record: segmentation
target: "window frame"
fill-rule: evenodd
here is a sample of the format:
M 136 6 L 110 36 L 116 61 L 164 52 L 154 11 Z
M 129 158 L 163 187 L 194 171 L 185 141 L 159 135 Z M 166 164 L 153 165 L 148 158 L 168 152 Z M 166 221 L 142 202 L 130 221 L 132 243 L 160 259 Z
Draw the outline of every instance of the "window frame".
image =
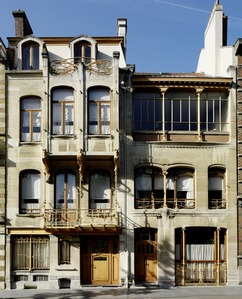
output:
M 111 133 L 111 90 L 107 87 L 97 86 L 99 87 L 95 87 L 89 88 L 88 93 L 88 134 L 91 135 L 103 135 L 103 136 L 112 134 Z M 107 120 L 105 120 L 105 115 L 103 118 L 102 115 L 102 111 L 103 113 L 102 107 L 105 107 L 103 106 L 108 106 Z M 108 100 L 100 98 L 97 98 L 93 99 L 93 95 L 90 94 L 94 93 L 96 97 L 96 93 L 100 93 L 103 97 L 107 97 L 108 95 Z M 96 118 L 95 116 L 91 116 L 91 112 L 92 114 L 94 110 L 95 109 L 96 113 Z M 104 131 L 106 126 L 107 133 L 103 132 L 103 128 L 104 129 Z M 102 95 L 105 94 L 104 96 Z
M 59 87 L 53 89 L 52 92 L 52 135 L 60 135 L 67 136 L 74 135 L 75 117 L 75 107 L 74 92 L 73 88 L 69 87 Z M 70 107 L 72 107 L 71 110 L 70 116 L 71 114 L 70 124 L 67 124 L 68 119 L 65 117 L 69 115 L 67 114 L 66 113 L 68 105 Z M 60 119 L 57 120 L 60 121 L 55 124 L 55 114 L 59 115 L 58 110 L 59 108 L 60 110 Z M 66 93 L 66 95 L 63 95 L 63 99 L 58 99 L 59 95 L 57 93 L 61 92 Z M 69 125 L 71 132 L 67 132 L 68 128 Z M 72 97 L 72 100 L 67 100 L 68 97 Z M 59 130 L 61 132 L 55 132 L 55 130 Z M 57 96 L 54 95 L 57 94 Z M 56 97 L 57 99 L 54 98 Z M 59 106 L 60 108 L 57 107 Z
M 213 167 L 209 167 L 208 170 L 208 209 L 225 209 L 227 205 L 226 188 L 226 169 L 223 167 L 215 166 Z M 221 179 L 221 189 L 213 189 L 213 185 L 212 187 L 210 179 L 218 179 L 216 178 Z M 216 182 L 213 183 L 216 184 Z
M 92 62 L 92 44 L 86 40 L 80 40 L 74 44 L 74 62 L 77 63 L 81 62 L 85 65 L 86 65 Z M 84 52 L 84 56 L 83 54 Z
M 58 261 L 59 265 L 62 265 L 71 264 L 71 241 L 69 239 L 63 238 L 60 237 L 58 240 L 58 251 L 59 257 Z
M 34 170 L 30 169 L 32 170 L 25 170 L 21 171 L 19 175 L 20 179 L 19 190 L 19 213 L 22 214 L 39 214 L 40 212 L 41 191 L 41 174 L 38 170 Z M 27 176 L 38 176 L 38 186 L 36 187 L 32 186 L 33 182 L 29 182 L 31 183 L 31 190 L 29 190 L 29 188 L 24 187 L 24 177 L 26 177 Z M 33 194 L 39 193 L 39 198 L 24 198 L 23 193 L 27 191 L 24 190 L 28 190 L 28 193 Z M 35 205 L 35 204 L 39 207 L 33 208 L 25 208 L 22 206 L 26 204 L 30 204 Z M 30 184 L 26 182 L 25 184 Z M 35 189 L 33 188 L 37 188 L 37 190 Z
M 40 67 L 40 56 L 39 58 L 40 50 L 40 46 L 37 42 L 30 40 L 22 44 L 22 69 L 25 70 L 38 70 Z M 37 51 L 36 53 L 36 49 L 38 49 Z M 28 53 L 25 52 L 28 51 Z
M 75 172 L 73 171 L 63 170 L 65 171 L 60 171 L 56 173 L 55 178 L 55 186 L 54 205 L 56 209 L 67 210 L 71 209 L 75 209 L 75 207 L 77 199 L 77 177 Z M 64 176 L 63 185 L 63 199 L 60 196 L 59 200 L 57 197 L 60 190 L 61 185 L 60 187 L 61 181 L 58 185 L 58 178 L 62 179 L 61 178 L 60 176 Z M 70 192 L 73 192 L 74 198 L 68 198 L 68 188 L 72 188 L 69 190 L 73 190 Z M 71 184 L 71 178 L 75 179 L 74 180 L 74 184 Z M 60 203 L 60 199 L 61 201 L 63 200 L 63 203 Z M 67 201 L 71 200 L 70 201 L 70 202 Z
M 110 171 L 109 171 L 105 169 L 97 169 L 99 170 L 94 170 L 90 173 L 89 180 L 89 189 L 90 187 L 89 194 L 89 209 L 94 210 L 110 210 L 112 207 L 112 179 Z M 103 180 L 105 180 L 105 184 L 106 184 L 108 180 L 108 188 L 103 188 L 103 192 L 104 196 L 102 198 L 96 196 L 100 194 L 93 193 L 94 186 L 97 186 L 98 183 L 97 183 L 94 178 L 92 182 L 92 177 L 98 176 L 96 175 L 101 175 Z M 105 195 L 105 192 L 107 189 L 109 193 L 107 198 Z
M 32 97 L 24 97 L 20 99 L 20 131 L 21 129 L 20 136 L 20 141 L 23 142 L 41 142 L 41 130 L 42 126 L 41 119 L 42 115 L 41 102 L 41 98 L 37 97 L 38 96 L 34 96 Z M 29 113 L 29 117 L 25 118 L 28 120 L 29 135 L 31 136 L 29 138 L 25 137 L 24 139 L 23 134 L 25 134 L 24 129 L 24 123 L 25 119 L 24 115 L 25 113 Z M 34 108 L 30 107 L 24 108 L 24 103 L 25 101 L 31 103 L 31 101 L 38 101 L 39 103 L 39 108 Z M 34 114 L 36 113 L 40 113 L 39 120 L 40 124 L 39 128 L 38 126 L 34 126 Z M 34 140 L 34 134 L 37 132 L 34 132 L 34 128 L 38 128 L 40 129 L 39 134 L 39 138 L 38 140 Z
M 17 235 L 11 237 L 11 248 L 13 260 L 12 263 L 12 270 L 50 270 L 50 241 L 49 236 L 43 235 Z M 42 260 L 39 253 L 42 253 L 43 258 Z

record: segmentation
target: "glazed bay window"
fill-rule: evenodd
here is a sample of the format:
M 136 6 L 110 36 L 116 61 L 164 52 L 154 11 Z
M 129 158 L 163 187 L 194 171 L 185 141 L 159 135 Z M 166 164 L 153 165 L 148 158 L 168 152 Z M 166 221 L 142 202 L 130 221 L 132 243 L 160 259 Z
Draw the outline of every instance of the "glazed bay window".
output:
M 99 170 L 92 173 L 91 172 L 90 179 L 90 184 L 89 203 L 90 209 L 110 209 L 111 195 L 111 177 L 109 172 L 104 170 Z
M 89 134 L 94 135 L 105 135 L 110 134 L 110 90 L 107 88 L 101 87 L 97 87 L 99 88 L 92 88 L 90 89 L 88 94 L 89 108 Z
M 74 107 L 73 90 L 69 88 L 61 88 L 59 89 L 55 89 L 52 94 L 52 133 L 55 135 L 66 135 L 73 134 L 74 132 Z
M 21 141 L 24 142 L 37 142 L 41 140 L 41 100 L 37 98 L 23 98 L 25 99 L 21 99 Z
M 23 44 L 22 49 L 22 66 L 23 70 L 38 70 L 39 68 L 39 44 L 32 41 L 31 42 L 27 42 Z
M 13 236 L 11 240 L 12 250 L 12 269 L 15 270 L 49 270 L 49 237 L 45 236 Z
M 149 93 L 147 92 L 140 92 L 138 91 L 133 94 L 133 131 L 164 131 L 189 131 L 193 132 L 200 131 L 216 131 L 223 132 L 228 131 L 228 94 L 221 92 L 210 92 L 202 91 L 199 95 L 191 91 L 169 91 L 162 93 L 154 91 Z M 201 115 L 198 116 L 199 110 Z
M 210 167 L 208 173 L 208 208 L 211 209 L 225 209 L 226 207 L 225 183 L 225 169 L 218 167 Z
M 20 174 L 20 213 L 24 214 L 27 213 L 39 213 L 40 211 L 40 202 L 41 184 L 40 186 L 41 181 L 40 174 L 38 171 L 30 170 L 31 171 L 25 170 L 27 171 L 22 171 Z

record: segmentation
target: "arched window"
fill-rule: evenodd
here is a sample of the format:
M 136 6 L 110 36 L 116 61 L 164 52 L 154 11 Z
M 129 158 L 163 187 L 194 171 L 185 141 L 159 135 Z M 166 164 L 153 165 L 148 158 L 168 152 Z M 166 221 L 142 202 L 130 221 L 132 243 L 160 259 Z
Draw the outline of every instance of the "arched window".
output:
M 70 209 L 75 208 L 76 192 L 76 177 L 74 173 L 66 172 L 61 172 L 63 173 L 59 173 L 56 175 L 55 188 L 55 207 L 58 209 Z
M 88 94 L 89 106 L 89 134 L 95 134 L 99 135 L 101 134 L 105 135 L 106 134 L 110 134 L 110 90 L 107 88 L 102 87 L 98 87 L 96 88 L 92 88 L 90 89 Z
M 38 70 L 39 68 L 39 44 L 33 41 L 31 41 L 24 43 L 22 46 L 22 69 L 25 70 Z
M 24 214 L 27 213 L 39 213 L 40 211 L 40 207 L 41 185 L 41 179 L 40 174 L 38 171 L 32 170 L 25 170 L 20 173 L 20 213 Z
M 91 209 L 110 209 L 111 195 L 111 180 L 110 173 L 107 171 L 103 170 L 99 170 L 92 173 L 91 172 L 90 179 L 90 186 L 89 201 L 89 205 Z
M 24 142 L 37 142 L 41 140 L 41 101 L 39 98 L 29 97 L 27 98 L 21 99 L 21 141 Z
M 63 88 L 60 88 L 53 90 L 52 95 L 52 133 L 55 134 L 60 135 L 64 135 L 73 134 L 74 132 L 74 107 L 73 90 L 69 88 Z
M 87 64 L 91 62 L 91 45 L 88 41 L 84 40 L 82 40 L 80 41 L 74 45 L 74 51 L 75 63 L 80 62 L 80 61 L 84 63 L 85 64 Z
M 209 209 L 222 209 L 226 208 L 226 204 L 225 185 L 225 169 L 221 167 L 210 167 L 208 171 L 208 205 Z

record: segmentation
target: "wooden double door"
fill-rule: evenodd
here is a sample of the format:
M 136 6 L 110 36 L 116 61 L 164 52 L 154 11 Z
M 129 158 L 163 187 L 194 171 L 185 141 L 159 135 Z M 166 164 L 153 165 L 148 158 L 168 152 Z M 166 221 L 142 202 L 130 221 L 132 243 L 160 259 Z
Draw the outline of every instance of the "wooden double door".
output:
M 140 228 L 135 230 L 135 279 L 136 283 L 142 283 L 146 282 L 151 283 L 157 281 L 157 230 L 150 228 Z
M 119 272 L 119 240 L 118 236 L 94 236 L 90 237 L 85 237 L 81 239 L 81 284 L 86 285 L 86 284 L 97 285 L 115 285 L 120 283 Z

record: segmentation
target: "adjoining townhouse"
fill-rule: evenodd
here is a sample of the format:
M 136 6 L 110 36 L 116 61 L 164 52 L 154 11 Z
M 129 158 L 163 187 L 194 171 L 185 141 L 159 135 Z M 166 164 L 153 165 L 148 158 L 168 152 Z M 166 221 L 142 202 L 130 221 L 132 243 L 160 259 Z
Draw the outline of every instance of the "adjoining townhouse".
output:
M 205 35 L 205 47 L 201 52 L 197 73 L 176 74 L 136 73 L 134 65 L 126 65 L 126 49 L 127 19 L 117 19 L 117 37 L 91 37 L 84 35 L 73 37 L 35 37 L 24 11 L 14 11 L 16 37 L 8 37 L 8 68 L 6 75 L 8 114 L 7 122 L 8 138 L 6 233 L 6 288 L 46 287 L 55 288 L 74 288 L 90 285 L 112 285 L 123 286 L 144 284 L 167 285 L 215 285 L 238 284 L 237 249 L 236 122 L 236 96 L 234 71 L 229 66 L 234 64 L 233 47 L 226 47 L 225 22 L 216 22 L 224 19 L 221 5 L 215 3 Z M 212 74 L 206 64 L 209 51 L 220 51 L 226 58 L 218 61 L 219 71 Z M 213 42 L 213 32 L 222 37 L 221 44 Z
M 3 289 L 5 285 L 5 176 L 5 172 L 6 150 L 6 141 L 5 118 L 6 114 L 5 111 L 6 108 L 5 103 L 5 75 L 6 53 L 6 48 L 4 44 L 0 38 L 0 289 Z

